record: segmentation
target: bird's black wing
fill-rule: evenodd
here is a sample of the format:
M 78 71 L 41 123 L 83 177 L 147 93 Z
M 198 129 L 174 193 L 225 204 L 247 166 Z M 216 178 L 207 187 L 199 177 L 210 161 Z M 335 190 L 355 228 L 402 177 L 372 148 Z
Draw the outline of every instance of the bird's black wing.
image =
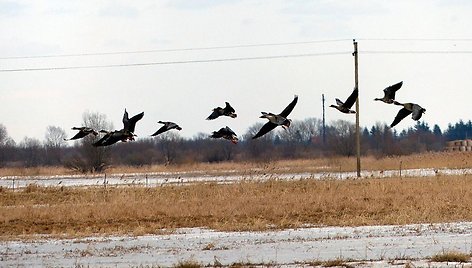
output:
M 155 136 L 160 134 L 163 133 L 168 130 L 166 125 L 165 125 L 160 128 L 153 134 L 150 136 Z
M 283 116 L 283 117 L 287 118 L 288 116 L 292 111 L 297 103 L 298 99 L 298 97 L 296 94 L 293 100 L 279 115 Z M 275 126 L 268 130 L 267 132 L 274 128 L 278 125 L 275 125 Z M 261 129 L 262 130 L 264 127 Z
M 222 108 L 218 108 L 220 107 L 213 109 L 213 112 L 205 119 L 208 120 L 212 120 L 217 118 L 221 115 L 220 114 L 218 111 Z
M 347 99 L 344 103 L 343 107 L 350 109 L 356 101 L 358 96 L 358 88 L 354 89 L 350 96 Z
M 262 127 L 259 131 L 252 139 L 255 139 L 260 137 L 264 135 L 270 131 L 277 127 L 277 124 L 273 123 L 269 121 L 264 125 Z M 293 107 L 292 108 L 293 110 Z
M 229 135 L 233 135 L 237 136 L 235 132 L 227 126 L 223 129 L 225 134 Z
M 106 146 L 111 145 L 116 143 L 122 139 L 122 136 L 116 135 L 112 135 L 102 143 L 102 146 Z
M 104 143 L 109 137 L 110 139 L 111 133 L 108 133 L 105 135 L 100 139 L 92 144 L 93 146 L 97 147 L 101 146 L 105 146 Z
M 75 135 L 71 138 L 68 140 L 73 140 L 82 138 L 88 135 L 89 133 L 86 132 L 82 130 L 80 131 Z
M 227 102 L 225 102 L 226 105 L 224 109 L 225 111 L 231 113 L 235 113 L 235 109 Z
M 213 131 L 212 135 L 209 137 L 214 138 L 220 138 L 224 136 L 224 134 L 225 128 L 221 128 L 221 129 L 217 131 Z
M 127 122 L 126 124 L 124 120 L 124 129 L 129 131 L 130 132 L 134 133 L 135 129 L 135 126 L 137 122 L 143 118 L 144 114 L 144 112 L 143 112 L 139 114 L 138 114 L 127 120 Z
M 393 100 L 395 99 L 395 95 L 396 91 L 402 87 L 403 81 L 400 82 L 395 84 L 388 87 L 384 89 L 384 93 L 386 97 Z
M 398 113 L 394 119 L 394 120 L 390 126 L 390 127 L 394 127 L 396 125 L 403 119 L 411 113 L 413 113 L 405 108 L 401 108 Z
M 128 126 L 129 122 L 128 113 L 126 109 L 125 110 L 122 120 L 125 130 Z

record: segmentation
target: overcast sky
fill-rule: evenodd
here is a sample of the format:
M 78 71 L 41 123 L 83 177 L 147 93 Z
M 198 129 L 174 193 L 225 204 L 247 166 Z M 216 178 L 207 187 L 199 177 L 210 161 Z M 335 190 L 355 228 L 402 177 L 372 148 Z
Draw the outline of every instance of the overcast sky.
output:
M 186 0 L 166 1 L 4 1 L 0 1 L 0 83 L 1 90 L 0 121 L 14 140 L 20 142 L 26 136 L 43 140 L 48 125 L 64 128 L 69 136 L 75 133 L 69 128 L 81 125 L 83 113 L 87 111 L 105 114 L 118 130 L 122 127 L 121 119 L 125 108 L 133 115 L 145 111 L 145 116 L 137 125 L 136 132 L 140 138 L 150 135 L 159 127 L 157 120 L 174 121 L 182 126 L 181 136 L 191 137 L 200 132 L 209 133 L 227 125 L 239 135 L 243 135 L 252 124 L 266 121 L 258 118 L 261 111 L 280 113 L 296 93 L 300 100 L 289 118 L 298 120 L 322 116 L 321 94 L 325 94 L 327 105 L 334 104 L 334 98 L 346 99 L 354 87 L 353 37 L 359 41 L 359 80 L 361 125 L 370 127 L 377 122 L 390 124 L 400 107 L 372 101 L 376 97 L 382 97 L 382 88 L 404 80 L 403 86 L 397 93 L 397 101 L 418 103 L 427 110 L 423 118 L 431 127 L 436 123 L 444 130 L 449 122 L 471 119 L 472 79 L 472 52 L 472 11 L 472 1 L 461 0 L 387 1 L 369 0 L 353 1 L 285 1 L 271 0 L 237 1 Z M 223 106 L 225 101 L 229 101 L 239 115 L 236 119 L 222 118 L 212 121 L 204 120 L 215 106 Z M 148 65 L 100 68 L 23 71 L 4 71 L 21 69 L 140 64 Z M 327 108 L 327 122 L 342 119 L 355 122 L 355 116 L 343 114 L 332 108 Z M 388 52 L 409 51 L 451 51 L 455 53 L 372 53 L 378 51 Z M 395 127 L 398 131 L 415 125 L 410 116 Z M 288 55 L 307 55 L 311 56 L 272 58 Z M 247 59 L 226 61 L 203 62 L 222 59 Z M 35 57 L 52 55 L 76 55 L 56 57 Z M 139 51 L 143 53 L 109 53 Z M 245 46 L 257 44 L 273 44 L 262 46 Z M 167 64 L 160 63 L 189 62 L 193 63 Z

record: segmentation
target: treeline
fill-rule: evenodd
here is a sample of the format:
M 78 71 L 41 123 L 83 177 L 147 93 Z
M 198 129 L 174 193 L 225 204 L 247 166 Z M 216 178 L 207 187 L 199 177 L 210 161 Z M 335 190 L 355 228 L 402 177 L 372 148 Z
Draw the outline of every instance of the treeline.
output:
M 209 133 L 200 133 L 191 138 L 182 138 L 177 131 L 171 131 L 157 137 L 140 139 L 134 142 L 122 143 L 103 148 L 95 148 L 90 145 L 97 137 L 89 136 L 72 144 L 65 141 L 66 133 L 62 128 L 53 126 L 48 127 L 43 141 L 33 138 L 26 137 L 18 144 L 9 137 L 6 127 L 0 124 L 0 166 L 32 167 L 39 166 L 56 166 L 61 165 L 84 172 L 100 172 L 112 165 L 129 165 L 138 166 L 156 164 L 177 164 L 201 162 L 240 161 L 265 161 L 283 159 L 325 157 L 336 155 L 351 156 L 356 154 L 355 139 L 355 123 L 342 120 L 331 122 L 323 132 L 322 120 L 314 118 L 309 118 L 304 120 L 295 120 L 289 129 L 273 131 L 255 141 L 250 138 L 260 129 L 262 123 L 253 124 L 240 138 L 240 142 L 236 145 L 226 140 L 209 139 Z M 414 127 L 398 132 L 384 124 L 379 123 L 369 128 L 363 128 L 361 134 L 361 151 L 363 155 L 373 155 L 379 157 L 391 155 L 401 155 L 429 151 L 444 151 L 445 141 L 470 138 L 472 134 L 472 121 L 466 122 L 461 121 L 450 125 L 443 132 L 437 124 L 431 128 L 426 122 L 418 122 Z M 96 114 L 90 116 L 103 124 L 110 126 L 105 117 Z M 84 125 L 93 126 L 94 121 L 84 117 Z

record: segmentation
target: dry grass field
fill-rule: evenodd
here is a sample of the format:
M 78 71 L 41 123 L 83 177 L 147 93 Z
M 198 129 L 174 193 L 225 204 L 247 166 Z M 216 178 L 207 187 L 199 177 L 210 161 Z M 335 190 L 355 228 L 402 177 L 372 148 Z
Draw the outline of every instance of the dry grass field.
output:
M 347 226 L 472 221 L 472 174 L 462 176 L 442 176 L 431 178 L 413 178 L 371 179 L 338 181 L 332 180 L 320 181 L 312 180 L 286 181 L 272 180 L 264 182 L 241 182 L 233 184 L 202 184 L 148 188 L 139 186 L 111 188 L 71 188 L 50 187 L 44 188 L 31 185 L 21 190 L 0 189 L 0 231 L 3 239 L 14 239 L 37 234 L 46 234 L 71 237 L 99 234 L 130 234 L 139 235 L 151 233 L 160 233 L 164 227 L 171 232 L 173 228 L 186 227 L 207 227 L 219 230 L 262 230 L 313 225 Z
M 125 166 L 110 167 L 106 172 L 110 174 L 115 173 L 140 173 L 163 172 L 184 172 L 200 174 L 215 175 L 231 172 L 236 173 L 281 173 L 318 172 L 333 171 L 331 172 L 348 171 L 356 171 L 356 157 L 331 157 L 325 158 L 286 160 L 267 162 L 233 162 L 211 163 L 201 163 L 177 165 L 157 165 L 137 167 Z M 423 168 L 468 168 L 472 167 L 472 154 L 469 152 L 433 152 L 421 154 L 376 158 L 371 156 L 362 158 L 362 170 L 396 170 L 400 168 L 404 169 Z M 36 168 L 0 168 L 0 176 L 17 176 L 57 175 L 80 174 L 62 167 L 38 167 Z

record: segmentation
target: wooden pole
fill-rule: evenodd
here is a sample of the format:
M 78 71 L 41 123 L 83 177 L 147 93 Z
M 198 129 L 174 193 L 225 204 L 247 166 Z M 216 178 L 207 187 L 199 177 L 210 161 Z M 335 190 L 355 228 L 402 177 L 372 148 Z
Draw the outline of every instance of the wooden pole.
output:
M 325 98 L 323 93 L 322 95 L 322 102 L 323 112 L 322 117 L 323 115 L 322 120 L 322 132 L 323 146 L 327 145 L 326 144 L 326 134 L 325 117 Z
M 359 178 L 361 175 L 361 170 L 360 149 L 360 136 L 359 115 L 359 94 L 356 101 L 356 138 L 357 158 L 357 177 Z M 354 54 L 353 52 L 355 67 L 355 89 L 359 90 L 358 83 L 358 45 L 356 40 L 354 38 L 353 42 L 354 46 Z

